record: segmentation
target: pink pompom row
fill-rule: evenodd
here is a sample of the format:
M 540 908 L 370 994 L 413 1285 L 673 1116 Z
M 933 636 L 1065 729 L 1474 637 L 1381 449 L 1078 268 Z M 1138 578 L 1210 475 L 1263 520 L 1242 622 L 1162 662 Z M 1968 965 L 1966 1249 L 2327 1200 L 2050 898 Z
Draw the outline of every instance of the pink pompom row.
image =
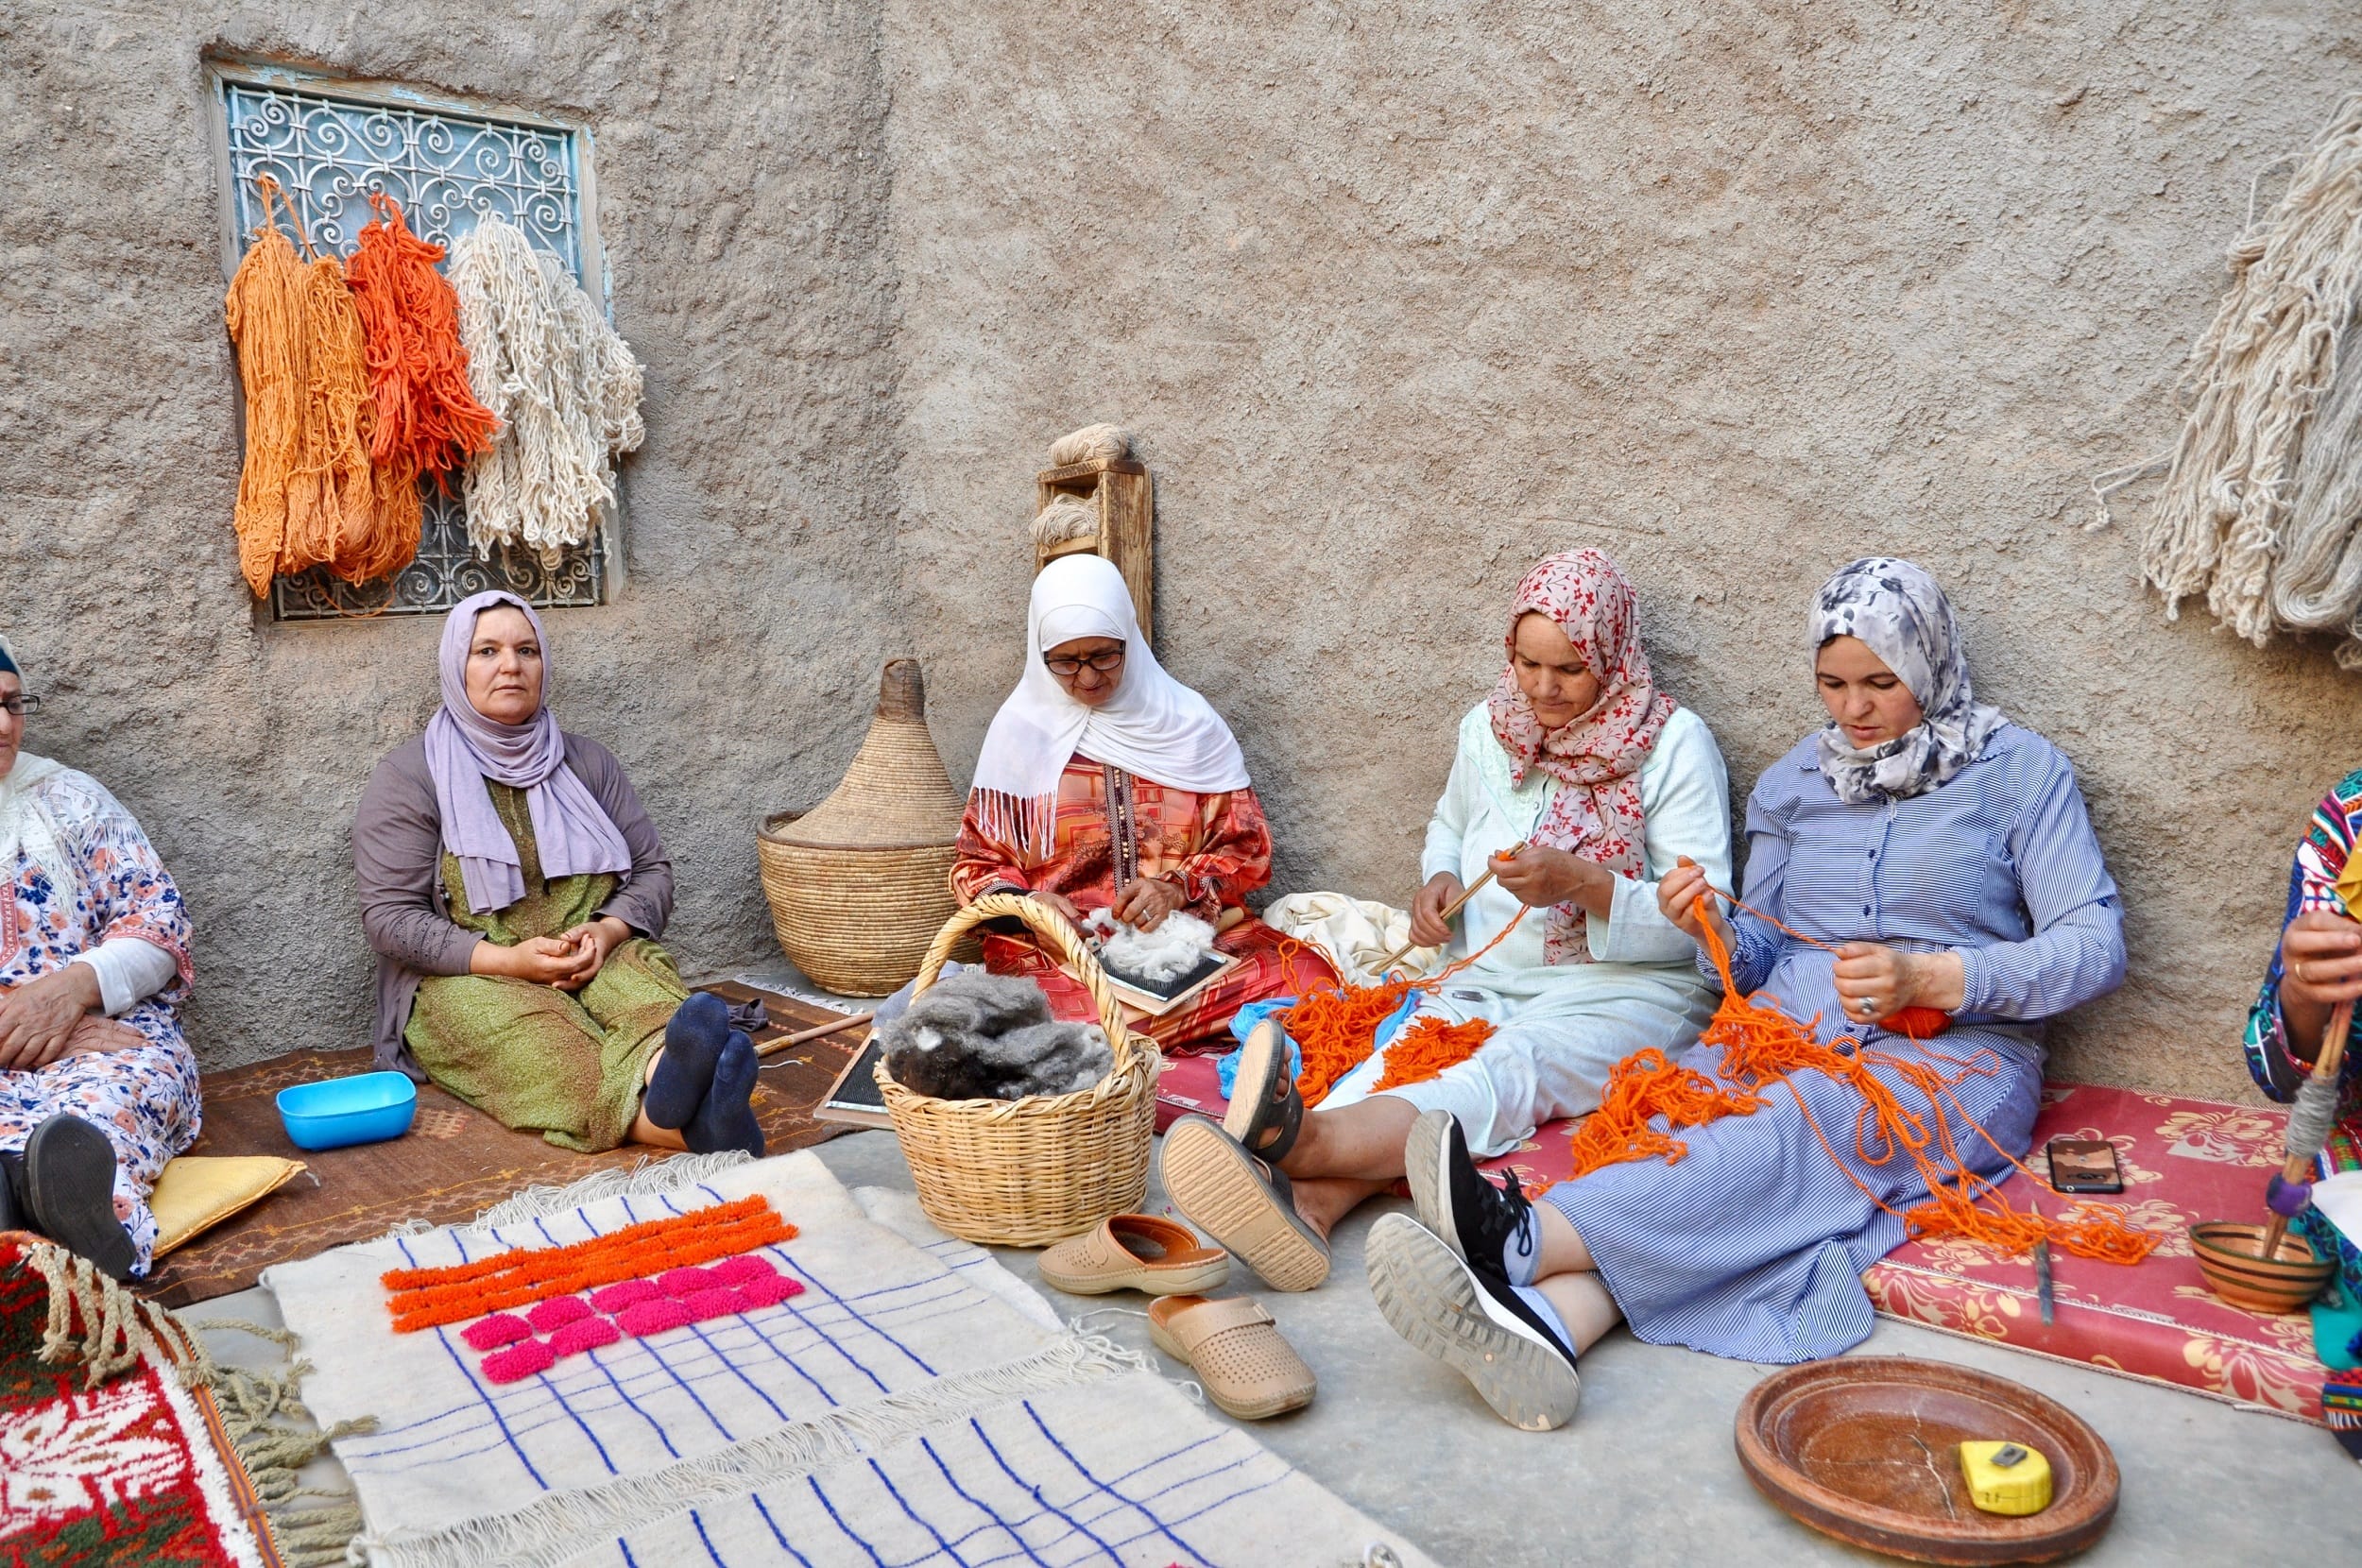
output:
M 524 1317 L 504 1313 L 482 1319 L 462 1332 L 461 1338 L 475 1350 L 489 1352 L 480 1364 L 485 1378 L 495 1385 L 520 1381 L 549 1370 L 558 1359 L 619 1342 L 623 1337 L 644 1338 L 716 1318 L 737 1315 L 777 1304 L 804 1292 L 802 1282 L 781 1274 L 765 1259 L 745 1253 L 709 1267 L 670 1270 L 657 1279 L 625 1281 L 593 1291 L 588 1299 L 572 1295 L 550 1298 L 535 1304 Z

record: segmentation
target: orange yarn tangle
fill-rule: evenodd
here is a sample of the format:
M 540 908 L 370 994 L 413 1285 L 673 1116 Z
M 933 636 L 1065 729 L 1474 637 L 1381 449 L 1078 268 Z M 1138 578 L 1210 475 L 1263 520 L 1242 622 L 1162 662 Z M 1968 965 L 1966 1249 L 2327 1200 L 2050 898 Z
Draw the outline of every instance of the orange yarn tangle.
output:
M 759 1195 L 712 1207 L 633 1225 L 584 1242 L 546 1249 L 510 1251 L 456 1266 L 388 1270 L 380 1281 L 392 1293 L 389 1303 L 395 1333 L 408 1333 L 489 1314 L 560 1295 L 712 1261 L 793 1238 L 798 1234 Z
M 1658 1157 L 1676 1164 L 1687 1150 L 1671 1133 L 1762 1108 L 1773 1084 L 1786 1088 L 1833 1162 L 1879 1208 L 1901 1219 L 1912 1239 L 1955 1236 L 2021 1252 L 2043 1240 L 2079 1255 L 2123 1264 L 2136 1263 L 2152 1250 L 2158 1238 L 2127 1225 L 2116 1208 L 2078 1202 L 2058 1219 L 2016 1211 L 1987 1180 L 1965 1167 L 1945 1114 L 1949 1091 L 1971 1076 L 1990 1076 L 2001 1065 L 1989 1050 L 1962 1059 L 1929 1051 L 1911 1058 L 1898 1057 L 1847 1038 L 1823 1046 L 1809 1028 L 1780 1011 L 1772 999 L 1741 997 L 1718 929 L 1705 924 L 1707 951 L 1723 982 L 1724 996 L 1700 1042 L 1722 1047 L 1722 1082 L 1669 1063 L 1660 1050 L 1642 1050 L 1617 1064 L 1603 1092 L 1600 1109 L 1580 1126 L 1572 1138 L 1576 1177 L 1615 1163 Z M 1816 1071 L 1853 1089 L 1862 1101 L 1855 1128 L 1856 1158 L 1864 1165 L 1884 1167 L 1899 1153 L 1913 1161 L 1931 1200 L 1901 1213 L 1881 1201 L 1840 1155 L 1790 1079 L 1803 1069 Z M 1873 1068 L 1883 1068 L 1926 1098 L 1927 1112 L 1907 1110 L 1891 1086 Z M 1985 1130 L 1952 1099 L 1950 1109 L 1981 1135 Z M 1666 1132 L 1650 1125 L 1661 1116 Z
M 1446 980 L 1478 962 L 1508 936 L 1528 912 L 1522 908 L 1486 946 L 1424 980 L 1395 980 L 1369 988 L 1344 984 L 1310 992 L 1280 1016 L 1303 1056 L 1297 1088 L 1307 1107 L 1319 1104 L 1337 1082 L 1372 1054 L 1377 1029 L 1414 992 L 1433 993 Z M 1494 1031 L 1491 1023 L 1481 1019 L 1456 1025 L 1430 1016 L 1414 1018 L 1387 1048 L 1385 1072 L 1372 1092 L 1424 1082 L 1476 1054 Z
M 469 457 L 490 448 L 499 418 L 474 398 L 468 380 L 469 356 L 459 335 L 456 294 L 436 266 L 445 258 L 445 248 L 421 239 L 409 230 L 400 204 L 381 191 L 368 197 L 379 217 L 361 228 L 356 250 L 345 263 L 345 274 L 359 311 L 377 419 L 370 457 L 391 475 L 401 474 L 413 488 L 419 474 L 433 474 L 444 486 Z

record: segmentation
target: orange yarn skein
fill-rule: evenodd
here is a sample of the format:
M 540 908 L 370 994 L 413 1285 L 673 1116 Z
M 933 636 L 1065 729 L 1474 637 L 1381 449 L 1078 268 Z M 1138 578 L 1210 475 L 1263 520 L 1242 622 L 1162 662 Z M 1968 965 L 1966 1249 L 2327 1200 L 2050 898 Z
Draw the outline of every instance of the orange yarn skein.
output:
M 400 204 L 381 190 L 368 198 L 379 217 L 360 230 L 356 251 L 345 262 L 345 275 L 358 308 L 367 344 L 368 368 L 377 421 L 371 446 L 372 460 L 414 485 L 419 475 L 431 472 L 448 489 L 448 476 L 491 444 L 500 420 L 473 396 L 468 378 L 469 355 L 459 335 L 456 296 L 451 283 L 436 269 L 447 252 L 410 230 Z
M 1307 1107 L 1316 1106 L 1338 1082 L 1372 1053 L 1377 1028 L 1413 992 L 1430 992 L 1486 955 L 1513 931 L 1528 912 L 1523 907 L 1485 946 L 1424 980 L 1389 980 L 1372 988 L 1344 984 L 1310 992 L 1279 1016 L 1302 1056 L 1297 1090 Z M 1414 1019 L 1389 1048 L 1387 1069 L 1378 1088 L 1392 1088 L 1424 1081 L 1474 1055 L 1495 1031 L 1485 1019 L 1452 1025 L 1432 1017 Z
M 306 376 L 298 457 L 287 482 L 287 524 L 278 570 L 287 575 L 322 563 L 345 581 L 359 582 L 385 573 L 373 545 L 376 498 L 368 443 L 375 420 L 366 377 L 361 325 L 340 264 L 334 257 L 317 257 L 304 269 L 302 327 L 306 349 Z
M 224 300 L 227 328 L 236 349 L 245 398 L 246 451 L 233 520 L 242 576 L 257 598 L 266 593 L 286 540 L 288 480 L 299 461 L 309 368 L 305 315 L 305 275 L 292 244 L 274 223 L 266 223 L 240 263 Z M 261 182 L 266 211 L 277 182 L 265 176 Z
M 1833 1163 L 1880 1209 L 1900 1219 L 1912 1240 L 1953 1235 L 2011 1250 L 2027 1250 L 2043 1239 L 2078 1255 L 2131 1265 L 2149 1253 L 2159 1238 L 2127 1225 L 2116 1208 L 2082 1202 L 2058 1219 L 2015 1210 L 1990 1181 L 1966 1168 L 1946 1116 L 1945 1103 L 1998 1150 L 1999 1147 L 1949 1093 L 1967 1078 L 1998 1072 L 2000 1062 L 1988 1050 L 1964 1059 L 1926 1052 L 1926 1060 L 1898 1057 L 1846 1037 L 1829 1046 L 1772 1001 L 1740 996 L 1719 929 L 1705 922 L 1706 948 L 1725 991 L 1700 1042 L 1723 1048 L 1722 1075 L 1735 1088 L 1669 1063 L 1659 1050 L 1639 1051 L 1617 1065 L 1603 1093 L 1600 1110 L 1578 1128 L 1573 1139 L 1577 1178 L 1609 1164 L 1655 1157 L 1676 1164 L 1687 1147 L 1669 1133 L 1761 1108 L 1772 1084 L 1786 1088 Z M 1863 1101 L 1854 1127 L 1857 1161 L 1883 1167 L 1900 1152 L 1911 1160 L 1931 1198 L 1908 1211 L 1897 1211 L 1877 1197 L 1839 1153 L 1791 1080 L 1801 1070 L 1814 1070 L 1853 1089 Z M 1926 1112 L 1906 1110 L 1894 1090 L 1873 1067 L 1884 1068 L 1926 1097 Z M 1649 1125 L 1653 1116 L 1665 1117 L 1666 1133 Z

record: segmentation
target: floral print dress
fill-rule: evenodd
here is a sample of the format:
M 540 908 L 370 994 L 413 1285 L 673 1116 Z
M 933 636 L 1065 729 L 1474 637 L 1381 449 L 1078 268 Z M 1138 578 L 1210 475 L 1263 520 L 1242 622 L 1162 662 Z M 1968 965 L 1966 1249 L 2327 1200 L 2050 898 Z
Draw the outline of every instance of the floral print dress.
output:
M 0 993 L 55 972 L 110 937 L 139 937 L 173 955 L 179 970 L 171 984 L 124 1012 L 116 1020 L 145 1038 L 140 1047 L 66 1056 L 37 1071 L 0 1070 L 0 1151 L 20 1152 L 35 1128 L 53 1115 L 70 1113 L 97 1126 L 116 1150 L 114 1206 L 135 1243 L 134 1273 L 146 1273 L 158 1233 L 146 1199 L 163 1165 L 194 1144 L 201 1128 L 198 1066 L 182 1035 L 178 1015 L 191 984 L 190 928 L 180 895 L 134 817 L 94 778 L 61 767 L 14 794 L 9 807 L 31 829 L 7 836 L 18 844 L 0 868 L 9 884 L 0 901 Z

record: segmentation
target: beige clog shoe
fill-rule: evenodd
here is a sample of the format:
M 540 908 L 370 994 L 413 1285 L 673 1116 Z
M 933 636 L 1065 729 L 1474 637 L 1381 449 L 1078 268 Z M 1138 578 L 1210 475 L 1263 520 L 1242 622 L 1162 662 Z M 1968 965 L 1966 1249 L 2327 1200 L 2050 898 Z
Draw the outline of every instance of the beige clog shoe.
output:
M 1218 1287 L 1228 1279 L 1230 1256 L 1220 1249 L 1204 1246 L 1189 1227 L 1153 1215 L 1126 1214 L 1110 1217 L 1095 1230 L 1056 1243 L 1036 1261 L 1039 1278 L 1060 1291 L 1079 1295 L 1095 1295 L 1131 1288 L 1155 1297 L 1191 1294 Z
M 1173 1296 L 1152 1303 L 1149 1312 L 1151 1338 L 1161 1352 L 1190 1366 L 1214 1405 L 1241 1421 L 1264 1419 L 1309 1405 L 1316 1391 L 1316 1376 L 1279 1333 L 1270 1313 L 1252 1299 Z

